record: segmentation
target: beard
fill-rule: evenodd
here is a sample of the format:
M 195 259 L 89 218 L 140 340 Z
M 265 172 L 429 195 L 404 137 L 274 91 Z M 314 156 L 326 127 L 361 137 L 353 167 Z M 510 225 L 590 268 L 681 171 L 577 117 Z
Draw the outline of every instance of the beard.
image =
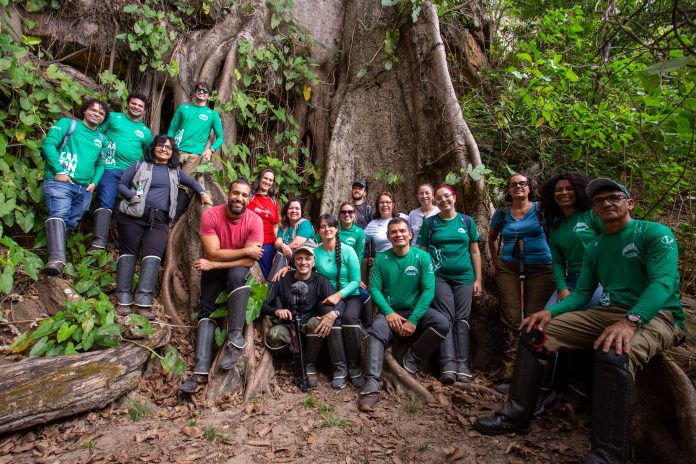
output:
M 243 202 L 239 207 L 235 202 L 231 201 L 228 201 L 227 206 L 227 207 L 231 214 L 238 215 L 239 215 L 243 214 L 246 209 L 246 206 Z

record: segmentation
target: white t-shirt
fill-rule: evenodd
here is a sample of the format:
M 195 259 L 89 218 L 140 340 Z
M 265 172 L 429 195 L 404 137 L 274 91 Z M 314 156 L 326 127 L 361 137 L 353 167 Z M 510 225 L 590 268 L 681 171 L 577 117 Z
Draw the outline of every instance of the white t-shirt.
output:
M 423 212 L 420 207 L 413 210 L 409 213 L 408 219 L 409 225 L 412 229 L 413 235 L 412 245 L 416 245 L 419 233 L 423 223 L 424 217 L 429 217 L 433 216 L 439 213 L 440 211 L 438 207 L 434 206 L 432 210 L 425 216 L 424 216 Z
M 377 253 L 385 251 L 393 247 L 392 246 L 387 237 L 387 228 L 389 221 L 393 218 L 387 218 L 385 219 L 374 219 L 368 223 L 365 229 L 365 239 L 366 243 L 370 241 L 374 244 L 375 250 Z M 398 217 L 408 221 L 408 217 L 400 212 Z

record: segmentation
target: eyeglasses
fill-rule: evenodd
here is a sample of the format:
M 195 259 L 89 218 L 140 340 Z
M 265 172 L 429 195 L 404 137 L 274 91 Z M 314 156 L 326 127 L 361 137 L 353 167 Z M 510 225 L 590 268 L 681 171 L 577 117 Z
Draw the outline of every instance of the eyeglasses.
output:
M 381 201 L 377 203 L 380 205 L 391 205 L 393 202 L 389 200 L 385 201 Z
M 613 204 L 617 204 L 627 198 L 623 195 L 619 194 L 612 194 L 600 197 L 593 198 L 592 203 L 593 206 L 596 207 L 602 206 L 606 202 Z
M 195 92 L 201 92 L 199 93 L 209 94 L 211 93 L 210 90 L 198 87 L 196 87 L 195 90 Z
M 523 188 L 528 186 L 530 182 L 526 181 L 520 181 L 518 182 L 510 182 L 510 185 L 509 183 L 510 188 L 523 187 Z
M 171 151 L 173 150 L 172 146 L 168 145 L 157 145 L 156 144 L 155 149 L 158 149 L 166 151 Z
M 447 194 L 439 195 L 435 197 L 435 200 L 439 202 L 439 201 L 448 200 L 454 196 L 448 192 Z
M 341 210 L 340 213 L 342 215 L 350 216 L 355 214 L 355 211 L 353 210 Z

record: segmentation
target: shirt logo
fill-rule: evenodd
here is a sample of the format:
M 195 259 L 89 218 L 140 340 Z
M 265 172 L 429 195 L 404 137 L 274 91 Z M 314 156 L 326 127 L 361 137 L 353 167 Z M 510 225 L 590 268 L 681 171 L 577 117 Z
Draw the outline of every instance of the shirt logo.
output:
M 639 251 L 635 244 L 631 243 L 625 247 L 624 248 L 622 252 L 624 257 L 628 259 L 632 258 L 636 258 L 639 257 Z
M 417 276 L 418 274 L 418 269 L 414 266 L 409 266 L 405 269 L 404 273 L 405 275 L 410 276 Z
M 347 238 L 345 243 L 350 246 L 351 246 L 355 245 L 356 241 L 354 238 L 350 237 L 348 238 Z
M 200 119 L 204 121 L 207 121 L 208 120 L 208 116 L 204 114 L 200 114 L 199 116 L 199 120 Z
M 135 130 L 134 132 L 136 136 L 142 139 L 144 138 L 144 133 L 140 130 Z
M 459 229 L 458 227 L 458 232 L 461 233 L 466 233 L 466 230 L 464 228 L 460 227 Z
M 600 305 L 605 307 L 610 306 L 611 306 L 611 300 L 609 292 L 605 290 L 602 294 L 599 301 Z
M 666 248 L 670 248 L 674 241 L 674 238 L 666 235 L 661 238 L 661 242 L 665 247 Z
M 579 232 L 583 232 L 589 230 L 589 226 L 584 222 L 577 222 L 573 229 L 573 232 L 577 233 Z
M 102 146 L 102 141 L 99 139 L 94 139 L 94 142 L 93 140 L 94 145 L 101 148 Z

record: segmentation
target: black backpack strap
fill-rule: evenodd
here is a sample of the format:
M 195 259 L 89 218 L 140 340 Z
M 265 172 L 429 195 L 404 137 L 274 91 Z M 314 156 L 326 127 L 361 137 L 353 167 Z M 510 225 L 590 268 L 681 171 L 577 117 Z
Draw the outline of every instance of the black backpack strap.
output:
M 435 221 L 436 215 L 432 215 L 434 216 L 427 217 L 429 229 L 428 232 L 428 246 L 430 246 L 430 243 L 434 225 Z
M 75 119 L 71 119 L 71 121 L 70 126 L 68 131 L 64 136 L 58 148 L 61 149 L 66 145 L 69 138 L 74 132 L 76 128 L 77 124 L 77 120 Z

